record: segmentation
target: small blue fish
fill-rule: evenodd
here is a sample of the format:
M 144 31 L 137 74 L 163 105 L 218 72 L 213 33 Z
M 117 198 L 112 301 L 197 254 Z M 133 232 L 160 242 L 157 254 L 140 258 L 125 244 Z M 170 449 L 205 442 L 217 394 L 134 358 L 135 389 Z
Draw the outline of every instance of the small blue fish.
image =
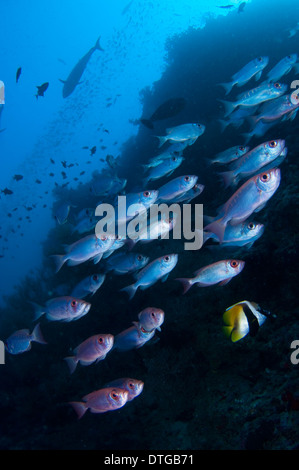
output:
M 247 64 L 239 71 L 232 76 L 231 82 L 227 83 L 222 83 L 219 85 L 223 86 L 226 92 L 226 95 L 229 94 L 233 87 L 236 85 L 240 87 L 248 82 L 254 75 L 257 82 L 260 79 L 263 69 L 268 65 L 269 59 L 266 55 L 265 57 L 259 57 L 251 61 Z
M 176 178 L 170 181 L 161 187 L 159 189 L 159 195 L 158 200 L 159 202 L 166 201 L 171 201 L 176 198 L 180 196 L 188 191 L 196 184 L 198 177 L 194 175 L 185 175 Z
M 22 329 L 15 332 L 6 340 L 5 346 L 8 352 L 14 355 L 20 354 L 30 350 L 32 342 L 37 342 L 43 344 L 47 344 L 43 337 L 39 324 L 37 324 L 34 328 L 31 335 L 29 329 Z
M 149 168 L 148 175 L 143 179 L 144 184 L 146 184 L 150 181 L 156 180 L 161 178 L 165 176 L 170 176 L 174 171 L 176 169 L 181 165 L 184 159 L 183 157 L 174 155 L 170 157 L 169 158 L 162 161 L 157 165 L 152 168 L 150 168 L 151 163 L 149 166 L 145 165 L 145 169 L 148 170 Z
M 247 153 L 250 149 L 248 146 L 235 146 L 217 154 L 217 155 L 209 162 L 213 164 L 217 163 L 222 164 L 226 164 L 238 159 L 239 158 Z
M 253 243 L 261 237 L 264 232 L 264 226 L 265 225 L 249 221 L 251 222 L 244 222 L 240 224 L 236 225 L 228 225 L 226 227 L 222 244 L 223 247 L 237 246 L 241 247 L 246 245 L 250 249 Z M 210 239 L 217 241 L 219 241 L 217 236 L 211 232 L 204 232 L 203 237 L 203 243 Z
M 187 123 L 189 124 L 184 124 L 171 128 L 166 129 L 166 136 L 156 136 L 159 140 L 159 148 L 168 141 L 173 142 L 183 142 L 188 141 L 190 145 L 194 144 L 198 137 L 202 135 L 205 131 L 205 127 L 203 124 L 195 123 Z
M 89 276 L 88 276 L 78 283 L 74 288 L 71 293 L 71 296 L 77 298 L 81 299 L 87 296 L 87 295 L 91 295 L 93 296 L 101 286 L 103 283 L 105 279 L 105 274 L 98 274 L 96 273 Z
M 112 271 L 116 274 L 125 274 L 137 271 L 145 267 L 145 266 L 149 261 L 149 257 L 144 256 L 139 253 L 125 253 L 117 253 L 109 257 L 106 262 L 105 268 L 105 272 Z
M 154 284 L 160 279 L 164 282 L 167 278 L 170 272 L 173 270 L 177 263 L 178 259 L 178 254 L 170 254 L 159 258 L 153 261 L 148 265 L 136 274 L 134 276 L 137 282 L 120 290 L 127 292 L 131 301 L 136 292 L 139 287 L 143 290 L 148 288 Z
M 297 62 L 298 58 L 297 54 L 290 54 L 282 59 L 268 72 L 267 77 L 269 81 L 274 82 L 280 80 L 282 76 L 283 76 L 289 73 Z

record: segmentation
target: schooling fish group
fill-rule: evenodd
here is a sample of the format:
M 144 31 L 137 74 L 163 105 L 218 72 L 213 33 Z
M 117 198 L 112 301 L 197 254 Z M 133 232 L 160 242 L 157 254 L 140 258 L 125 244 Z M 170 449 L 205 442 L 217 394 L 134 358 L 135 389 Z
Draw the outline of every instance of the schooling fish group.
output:
M 31 301 L 35 311 L 35 321 L 45 315 L 48 321 L 73 322 L 87 316 L 92 306 L 84 297 L 92 298 L 105 282 L 106 274 L 117 275 L 132 275 L 135 281 L 122 289 L 130 300 L 142 290 L 149 289 L 160 280 L 165 283 L 171 271 L 180 269 L 178 253 L 169 252 L 153 260 L 131 249 L 138 243 L 138 247 L 169 235 L 177 222 L 175 217 L 152 221 L 140 229 L 138 236 L 133 240 L 104 232 L 96 232 L 95 207 L 84 207 L 77 210 L 73 233 L 86 235 L 65 246 L 65 253 L 51 255 L 57 271 L 86 263 L 100 266 L 100 272 L 92 272 L 75 286 L 70 285 L 68 295 L 46 299 L 43 307 Z M 209 240 L 222 246 L 250 248 L 264 233 L 265 226 L 251 219 L 252 215 L 264 209 L 279 187 L 281 179 L 281 171 L 279 167 L 287 156 L 286 140 L 273 138 L 252 148 L 239 144 L 224 150 L 210 159 L 209 165 L 229 165 L 229 169 L 219 174 L 228 188 L 242 182 L 226 201 L 219 201 L 221 205 L 215 218 L 205 215 L 206 225 L 203 230 L 203 245 Z M 199 122 L 183 122 L 177 126 L 166 129 L 165 135 L 157 137 L 158 155 L 152 157 L 144 167 L 145 176 L 140 183 L 141 191 L 125 192 L 126 181 L 118 178 L 115 168 L 102 173 L 92 184 L 93 195 L 97 195 L 110 202 L 117 209 L 116 195 L 125 193 L 129 204 L 121 223 L 127 225 L 137 220 L 140 213 L 147 213 L 155 203 L 190 203 L 202 193 L 204 186 L 198 182 L 198 176 L 184 172 L 153 189 L 152 184 L 163 178 L 169 178 L 188 158 L 182 154 L 188 147 L 194 145 L 207 128 Z M 72 375 L 79 365 L 86 367 L 103 360 L 115 351 L 120 353 L 141 347 L 151 340 L 164 322 L 165 312 L 159 308 L 147 307 L 138 314 L 138 318 L 131 326 L 114 336 L 108 332 L 96 332 L 74 347 L 72 354 L 64 359 Z M 246 110 L 246 117 L 252 113 L 256 118 L 256 122 L 273 126 L 287 119 L 294 119 L 299 109 L 299 98 L 286 94 L 287 86 L 277 81 L 291 70 L 297 60 L 297 56 L 291 55 L 268 72 L 266 81 L 259 86 L 246 91 L 233 103 L 225 103 L 226 109 L 225 119 L 234 114 L 234 126 L 237 112 Z M 141 394 L 144 384 L 140 379 L 120 378 L 103 385 L 103 387 L 84 396 L 81 401 L 70 401 L 71 405 L 80 419 L 88 409 L 93 413 L 102 413 L 118 409 Z M 233 343 L 248 335 L 254 336 L 270 313 L 253 302 L 241 301 L 226 309 L 223 319 L 225 325 L 223 330 Z M 193 277 L 175 279 L 182 284 L 184 294 L 195 284 L 201 288 L 218 285 L 225 286 L 235 277 L 240 275 L 245 267 L 244 259 L 219 259 L 206 266 L 199 266 Z M 235 86 L 242 87 L 252 79 L 259 80 L 269 61 L 269 57 L 258 57 L 247 64 L 233 75 L 230 82 L 222 85 L 228 95 Z M 11 354 L 19 354 L 29 350 L 33 341 L 45 344 L 39 324 L 32 331 L 22 329 L 12 334 L 6 341 L 7 351 Z M 71 73 L 64 85 L 64 96 L 68 96 L 79 81 L 87 62 L 96 49 L 101 50 L 98 40 L 95 46 L 84 56 Z M 154 121 L 169 116 L 169 101 L 144 123 L 152 130 Z M 64 201 L 56 217 L 59 225 L 67 223 L 71 204 Z M 182 100 L 170 103 L 177 114 L 186 102 Z M 239 119 L 244 120 L 245 114 L 239 114 Z

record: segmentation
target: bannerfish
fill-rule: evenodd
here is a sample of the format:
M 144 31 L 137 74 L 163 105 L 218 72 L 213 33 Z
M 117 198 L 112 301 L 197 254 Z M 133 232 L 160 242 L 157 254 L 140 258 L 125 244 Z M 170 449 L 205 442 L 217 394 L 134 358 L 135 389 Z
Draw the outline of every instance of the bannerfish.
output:
M 97 50 L 104 51 L 100 45 L 100 37 L 99 37 L 94 47 L 91 48 L 79 61 L 75 66 L 70 73 L 68 77 L 65 81 L 59 80 L 64 84 L 62 92 L 63 98 L 69 97 L 74 90 L 78 84 L 87 64 L 89 61 L 93 53 Z
M 154 129 L 154 122 L 166 119 L 174 116 L 181 112 L 184 108 L 186 104 L 186 100 L 183 98 L 174 98 L 168 100 L 159 106 L 151 116 L 149 119 L 140 119 L 140 122 L 150 129 Z
M 88 409 L 93 413 L 103 413 L 115 410 L 120 408 L 125 405 L 128 399 L 128 391 L 120 388 L 112 387 L 108 387 L 93 392 L 87 395 L 82 398 L 83 402 L 69 402 L 77 414 L 79 420 L 83 416 Z
M 253 337 L 257 334 L 260 327 L 265 321 L 268 318 L 275 318 L 268 311 L 260 307 L 257 303 L 244 300 L 233 305 L 227 308 L 223 316 L 223 321 L 225 325 L 222 328 L 225 335 L 227 337 L 233 342 L 237 342 L 243 338 L 248 334 Z

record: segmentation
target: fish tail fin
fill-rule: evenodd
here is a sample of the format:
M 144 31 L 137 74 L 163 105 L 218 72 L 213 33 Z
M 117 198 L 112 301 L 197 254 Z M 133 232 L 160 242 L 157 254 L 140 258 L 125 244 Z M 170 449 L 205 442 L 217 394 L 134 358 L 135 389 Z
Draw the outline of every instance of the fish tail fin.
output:
M 163 146 L 166 141 L 168 140 L 168 136 L 156 136 L 159 140 L 159 148 Z
M 154 127 L 154 126 L 151 120 L 147 119 L 140 119 L 140 122 L 145 126 L 150 129 L 153 129 Z
M 191 278 L 178 278 L 175 280 L 180 281 L 183 287 L 183 294 L 185 294 L 192 286 L 193 285 L 192 280 Z
M 29 301 L 29 303 L 33 306 L 34 310 L 34 321 L 38 320 L 45 312 L 45 308 L 36 303 L 32 301 Z
M 94 47 L 96 49 L 101 50 L 99 51 L 103 51 L 105 50 L 101 47 L 100 42 L 100 40 L 101 36 L 99 36 Z
M 224 94 L 228 95 L 231 91 L 235 83 L 232 81 L 233 82 L 223 83 L 219 83 L 219 86 L 223 87 L 226 93 Z
M 225 112 L 224 117 L 226 117 L 230 115 L 234 110 L 237 106 L 235 103 L 229 101 L 221 100 L 217 100 L 219 101 L 223 104 L 225 108 Z
M 230 122 L 226 120 L 218 119 L 219 124 L 220 122 L 221 133 L 223 133 L 230 124 Z
M 78 361 L 77 361 L 75 356 L 68 356 L 70 357 L 65 357 L 64 359 L 66 362 L 69 368 L 71 374 L 75 371 Z
M 65 262 L 66 260 L 64 255 L 51 255 L 52 258 L 54 262 L 55 266 L 55 272 L 58 273 L 58 272 L 61 268 Z
M 203 242 L 202 244 L 206 243 L 206 241 L 210 239 L 211 237 L 212 239 L 213 234 L 210 232 L 203 231 Z
M 236 178 L 233 171 L 228 171 L 219 173 L 218 174 L 223 180 L 225 187 L 226 188 L 235 183 L 236 182 Z
M 79 420 L 84 415 L 88 408 L 86 404 L 83 402 L 69 402 L 69 405 L 71 405 L 77 414 Z
M 216 220 L 204 227 L 204 230 L 209 231 L 215 234 L 219 239 L 220 243 L 224 242 L 223 241 L 226 224 L 223 220 L 223 218 L 219 218 L 221 219 Z
M 34 328 L 32 334 L 32 340 L 39 343 L 43 344 L 47 344 L 47 343 L 44 338 L 40 328 L 40 324 L 38 323 Z
M 131 284 L 133 285 L 130 285 L 122 289 L 121 288 L 121 292 L 127 292 L 127 293 L 129 296 L 129 300 L 131 300 L 134 296 L 138 288 L 135 284 Z

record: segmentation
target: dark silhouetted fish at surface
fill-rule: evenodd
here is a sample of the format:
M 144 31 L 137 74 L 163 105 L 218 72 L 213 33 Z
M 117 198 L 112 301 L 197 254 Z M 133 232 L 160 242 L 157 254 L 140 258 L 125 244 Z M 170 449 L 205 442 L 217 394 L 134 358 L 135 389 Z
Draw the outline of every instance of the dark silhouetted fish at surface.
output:
M 23 179 L 23 176 L 21 175 L 14 175 L 13 179 L 16 181 L 19 181 Z
M 239 13 L 243 12 L 246 5 L 246 2 L 243 2 L 239 5 L 238 12 Z
M 235 8 L 233 7 L 236 5 L 225 5 L 223 6 L 218 6 L 218 8 L 227 9 Z
M 46 82 L 41 85 L 42 86 L 37 86 L 37 94 L 35 95 L 38 100 L 39 95 L 40 96 L 44 96 L 44 94 L 47 89 L 49 85 L 49 82 Z
M 84 71 L 87 64 L 95 50 L 104 51 L 100 45 L 100 37 L 99 37 L 94 47 L 91 48 L 79 61 L 72 70 L 69 75 L 66 81 L 60 80 L 64 84 L 62 93 L 64 98 L 68 97 L 74 90 L 79 83 L 79 81 Z
M 22 70 L 20 66 L 17 70 L 16 75 L 16 82 L 17 84 L 20 77 L 21 73 Z
M 183 98 L 174 98 L 168 100 L 159 106 L 149 119 L 139 119 L 147 128 L 153 129 L 154 125 L 153 122 L 165 119 L 172 117 L 176 115 L 183 110 L 186 104 L 186 100 Z
M 7 188 L 6 188 L 3 190 L 0 191 L 6 195 L 10 195 L 13 194 L 13 191 Z

